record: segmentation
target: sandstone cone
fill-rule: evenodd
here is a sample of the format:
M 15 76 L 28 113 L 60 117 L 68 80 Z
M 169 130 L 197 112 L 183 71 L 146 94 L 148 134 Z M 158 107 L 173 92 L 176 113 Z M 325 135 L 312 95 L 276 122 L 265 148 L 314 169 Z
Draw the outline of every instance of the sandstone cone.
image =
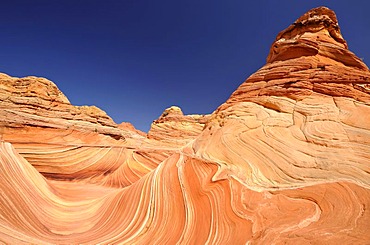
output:
M 127 124 L 118 126 L 102 111 L 93 107 L 73 107 L 52 82 L 38 78 L 11 78 L 5 75 L 0 76 L 1 115 L 0 171 L 0 241 L 19 244 L 118 244 L 367 244 L 370 240 L 370 116 L 369 70 L 363 62 L 350 52 L 341 34 L 334 11 L 321 6 L 306 13 L 292 25 L 280 33 L 273 44 L 265 66 L 252 75 L 210 116 L 183 115 L 179 107 L 170 107 L 153 123 L 147 138 Z
M 206 122 L 208 121 L 210 115 L 187 115 L 185 116 L 180 108 L 176 106 L 172 106 L 166 109 L 159 118 L 152 123 L 148 136 L 151 139 L 159 140 L 159 141 L 173 145 L 183 146 L 195 139 L 202 131 Z

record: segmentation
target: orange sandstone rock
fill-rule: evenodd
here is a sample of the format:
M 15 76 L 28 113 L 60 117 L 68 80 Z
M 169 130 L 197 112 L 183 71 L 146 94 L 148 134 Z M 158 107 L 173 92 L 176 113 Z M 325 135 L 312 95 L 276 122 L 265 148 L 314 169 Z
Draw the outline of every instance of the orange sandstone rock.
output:
M 145 134 L 126 125 L 117 125 L 105 112 L 94 106 L 73 106 L 53 82 L 43 78 L 32 77 L 20 78 L 14 78 L 1 73 L 0 78 L 0 124 L 1 139 L 8 142 L 12 143 L 19 153 L 23 156 L 41 173 L 50 179 L 83 180 L 90 182 L 106 183 L 110 185 L 128 185 L 137 180 L 157 166 L 158 162 L 168 155 L 168 153 L 158 153 L 151 150 L 144 150 L 136 151 L 136 146 L 141 144 L 146 139 Z M 120 171 L 130 166 L 126 171 L 128 176 L 119 178 L 111 176 L 116 170 Z M 136 157 L 137 154 L 143 155 L 154 154 L 153 157 Z
M 195 139 L 202 131 L 206 122 L 208 121 L 210 115 L 187 115 L 185 116 L 180 108 L 176 106 L 171 107 L 166 109 L 159 118 L 152 123 L 150 130 L 148 133 L 148 138 L 158 140 L 164 143 L 168 143 L 174 145 L 184 145 Z
M 118 128 L 125 130 L 132 131 L 140 135 L 145 137 L 146 135 L 146 133 L 139 130 L 134 127 L 131 123 L 127 122 L 122 122 L 122 123 L 118 125 Z
M 18 79 L 0 73 L 0 242 L 19 244 L 239 244 L 368 244 L 370 240 L 369 226 L 370 222 L 370 72 L 364 63 L 348 50 L 346 42 L 341 35 L 335 14 L 329 8 L 321 7 L 307 12 L 292 25 L 280 33 L 273 44 L 265 66 L 249 77 L 215 112 L 208 116 L 184 115 L 178 107 L 168 108 L 152 125 L 147 138 L 128 124 L 117 125 L 103 112 L 95 107 L 75 107 L 49 80 L 33 77 Z

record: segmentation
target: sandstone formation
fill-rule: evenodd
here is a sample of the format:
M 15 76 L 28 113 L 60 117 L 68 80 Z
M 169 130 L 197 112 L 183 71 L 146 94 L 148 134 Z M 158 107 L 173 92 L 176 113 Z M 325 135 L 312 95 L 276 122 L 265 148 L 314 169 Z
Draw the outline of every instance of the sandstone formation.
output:
M 20 78 L 13 78 L 4 74 L 0 74 L 0 85 L 1 91 L 0 96 L 0 129 L 2 141 L 10 142 L 17 151 L 42 174 L 50 179 L 83 180 L 89 182 L 115 186 L 125 186 L 134 182 L 155 168 L 157 164 L 166 158 L 171 153 L 162 150 L 158 153 L 155 149 L 151 149 L 151 143 L 146 141 L 145 134 L 126 123 L 118 125 L 103 111 L 94 106 L 73 106 L 53 82 L 43 78 L 32 77 Z M 144 145 L 139 149 L 138 145 Z
M 146 133 L 139 130 L 134 127 L 131 123 L 127 122 L 123 122 L 117 126 L 121 129 L 124 130 L 132 131 L 140 135 L 145 137 L 146 135 Z
M 47 79 L 34 77 L 18 78 L 14 78 L 10 77 L 5 74 L 0 74 L 1 88 L 1 116 L 3 119 L 0 126 L 7 128 L 32 127 L 44 128 L 65 129 L 72 129 L 95 132 L 110 136 L 115 139 L 124 139 L 122 132 L 115 127 L 115 124 L 109 116 L 103 111 L 94 106 L 72 106 L 68 100 L 56 86 L 56 85 Z
M 188 143 L 193 140 L 201 133 L 203 129 L 205 124 L 209 118 L 209 115 L 184 115 L 182 111 L 178 106 L 172 106 L 166 109 L 159 118 L 152 123 L 150 130 L 148 133 L 148 138 L 158 140 L 165 143 L 182 146 Z
M 1 74 L 0 79 L 0 242 L 15 244 L 242 244 L 370 244 L 370 200 L 370 72 L 366 65 L 350 51 L 340 32 L 335 13 L 327 8 L 321 7 L 309 11 L 278 35 L 271 48 L 266 65 L 252 75 L 213 114 L 205 116 L 184 115 L 178 107 L 169 107 L 153 124 L 147 136 L 127 124 L 117 125 L 102 111 L 95 107 L 74 107 L 52 82 L 41 78 L 14 78 Z

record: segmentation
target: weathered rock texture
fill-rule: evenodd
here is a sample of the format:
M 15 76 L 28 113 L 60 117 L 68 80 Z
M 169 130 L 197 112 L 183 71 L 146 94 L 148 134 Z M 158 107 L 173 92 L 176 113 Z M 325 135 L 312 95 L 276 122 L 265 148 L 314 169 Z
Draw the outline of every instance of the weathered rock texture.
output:
M 210 116 L 208 115 L 184 115 L 180 108 L 176 106 L 171 107 L 166 109 L 159 118 L 152 123 L 150 131 L 148 133 L 148 138 L 158 140 L 162 142 L 181 146 L 186 144 L 190 142 L 196 138 L 202 131 L 204 127 Z
M 116 124 L 105 112 L 94 106 L 73 106 L 57 87 L 54 83 L 46 79 L 37 77 L 13 78 L 0 73 L 0 119 L 0 130 L 2 140 L 12 143 L 19 153 L 42 174 L 50 179 L 83 180 L 94 183 L 117 186 L 126 186 L 136 181 L 156 167 L 159 162 L 168 157 L 168 151 L 157 151 L 151 148 L 150 142 L 146 142 L 145 134 L 137 130 L 128 123 Z M 138 145 L 143 145 L 139 150 Z
M 8 128 L 31 127 L 63 129 L 72 129 L 95 132 L 110 136 L 116 139 L 125 139 L 121 131 L 117 129 L 115 124 L 112 120 L 105 112 L 94 106 L 72 106 L 68 100 L 56 86 L 56 85 L 47 79 L 34 77 L 18 78 L 13 78 L 4 74 L 0 74 L 1 90 L 1 118 L 2 116 L 1 126 Z
M 211 116 L 184 116 L 179 108 L 173 107 L 166 110 L 158 120 L 154 121 L 147 137 L 126 124 L 118 126 L 102 111 L 93 107 L 73 107 L 51 81 L 32 77 L 19 79 L 1 75 L 0 80 L 1 97 L 0 190 L 0 242 L 20 244 L 113 244 L 117 243 L 128 244 L 369 244 L 370 204 L 370 72 L 364 63 L 348 50 L 347 45 L 340 32 L 334 12 L 322 7 L 311 10 L 278 35 L 272 47 L 265 66 L 251 76 Z

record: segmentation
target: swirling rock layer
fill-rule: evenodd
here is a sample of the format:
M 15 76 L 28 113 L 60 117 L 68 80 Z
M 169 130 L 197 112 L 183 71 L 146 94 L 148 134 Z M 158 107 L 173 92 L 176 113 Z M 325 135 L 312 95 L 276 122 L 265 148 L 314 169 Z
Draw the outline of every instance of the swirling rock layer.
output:
M 272 47 L 265 66 L 251 76 L 210 116 L 184 116 L 179 108 L 173 107 L 166 110 L 158 120 L 154 121 L 148 136 L 136 130 L 129 124 L 116 125 L 104 112 L 94 107 L 74 107 L 51 81 L 32 77 L 19 79 L 0 75 L 0 133 L 0 242 L 15 244 L 282 244 L 369 244 L 370 204 L 370 72 L 364 63 L 350 52 L 341 34 L 334 11 L 322 7 L 311 10 L 278 35 Z

